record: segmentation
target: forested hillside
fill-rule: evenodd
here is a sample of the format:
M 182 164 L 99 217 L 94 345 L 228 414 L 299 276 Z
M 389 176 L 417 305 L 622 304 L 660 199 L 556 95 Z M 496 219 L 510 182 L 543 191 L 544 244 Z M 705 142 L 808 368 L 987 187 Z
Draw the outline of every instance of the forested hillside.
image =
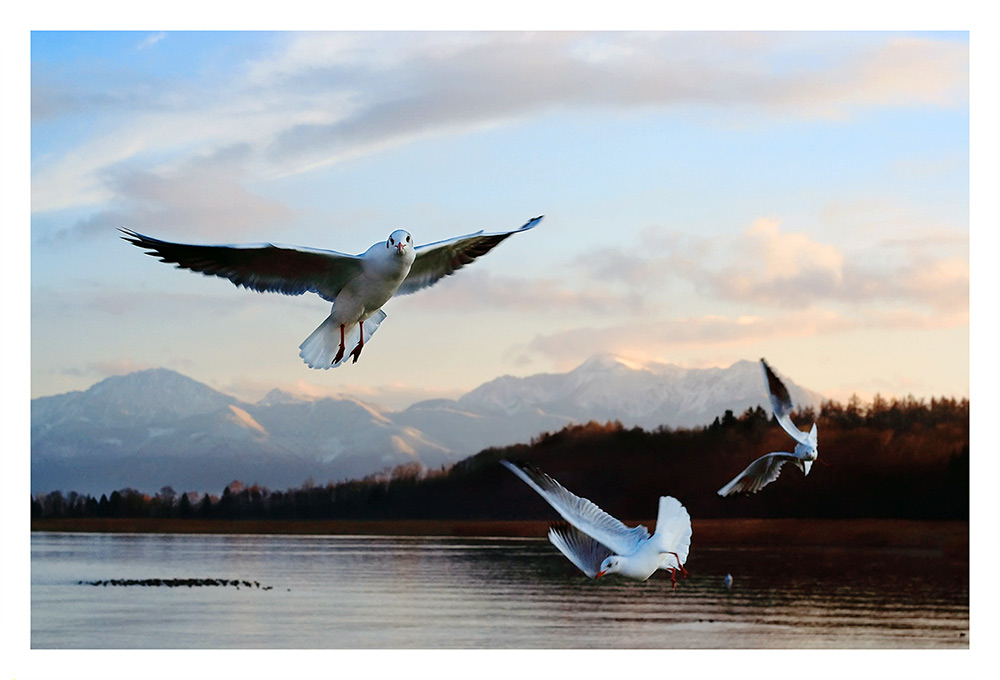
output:
M 591 423 L 540 436 L 528 444 L 487 450 L 447 468 L 429 472 L 417 466 L 404 466 L 361 480 L 320 485 L 310 482 L 297 489 L 274 491 L 234 481 L 217 497 L 176 494 L 168 487 L 152 498 L 126 488 L 97 499 L 59 492 L 32 499 L 32 517 L 87 516 L 144 516 L 252 519 L 556 519 L 554 511 L 528 487 L 496 462 L 503 457 L 530 460 L 576 494 L 587 497 L 612 514 L 627 520 L 654 520 L 658 495 L 674 495 L 698 518 L 767 517 L 967 519 L 969 511 L 969 400 L 889 401 L 877 397 L 871 404 L 825 402 L 818 415 L 808 409 L 792 416 L 802 428 L 818 421 L 820 457 L 806 478 L 793 465 L 785 465 L 779 479 L 754 496 L 719 497 L 715 492 L 759 455 L 791 449 L 793 442 L 762 408 L 748 410 L 738 417 L 729 411 L 707 428 L 646 431 L 613 423 Z

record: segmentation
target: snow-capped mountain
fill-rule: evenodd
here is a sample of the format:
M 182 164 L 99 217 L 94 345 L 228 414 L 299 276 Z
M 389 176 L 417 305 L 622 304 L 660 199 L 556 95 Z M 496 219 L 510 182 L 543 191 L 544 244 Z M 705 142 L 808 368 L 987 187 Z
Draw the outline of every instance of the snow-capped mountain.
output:
M 456 400 L 425 400 L 398 412 L 348 398 L 308 400 L 274 389 L 257 403 L 245 403 L 173 371 L 155 369 L 107 379 L 83 391 L 32 400 L 31 425 L 32 493 L 43 493 L 57 489 L 97 495 L 126 487 L 152 492 L 169 485 L 178 490 L 218 491 L 234 479 L 278 489 L 299 486 L 309 477 L 319 483 L 365 476 L 405 463 L 418 463 L 430 469 L 447 465 L 489 447 L 526 442 L 544 432 L 554 432 L 573 422 L 617 420 L 630 427 L 686 427 L 707 424 L 728 409 L 737 414 L 767 400 L 758 362 L 741 361 L 726 369 L 687 369 L 665 364 L 638 366 L 611 356 L 595 356 L 568 373 L 496 378 Z M 818 405 L 823 397 L 785 381 L 798 405 Z
M 170 370 L 157 369 L 106 379 L 87 390 L 33 400 L 31 424 L 32 492 L 60 489 L 96 494 L 126 487 L 155 491 L 166 485 L 193 490 L 219 490 L 235 478 L 278 488 L 297 486 L 311 476 L 317 480 L 356 478 L 403 463 L 416 462 L 435 468 L 457 458 L 450 450 L 428 439 L 415 428 L 396 424 L 376 407 L 349 399 L 301 400 L 275 389 L 256 404 L 244 403 Z
M 610 355 L 596 355 L 566 374 L 542 374 L 524 378 L 502 377 L 484 384 L 459 399 L 457 403 L 467 409 L 484 414 L 503 414 L 511 416 L 538 411 L 575 420 L 620 421 L 625 425 L 652 428 L 663 425 L 674 427 L 690 427 L 706 424 L 729 409 L 738 415 L 747 408 L 759 404 L 769 409 L 759 361 L 739 361 L 728 368 L 686 369 L 674 365 L 655 363 L 639 366 Z M 818 406 L 824 398 L 820 394 L 803 389 L 786 379 L 793 401 L 800 406 Z
M 31 400 L 32 432 L 37 424 L 52 427 L 77 421 L 90 423 L 96 426 L 120 426 L 124 424 L 148 424 L 171 421 L 188 416 L 214 411 L 238 402 L 235 398 L 223 394 L 199 382 L 167 369 L 150 369 L 122 376 L 114 376 L 97 383 L 83 393 L 78 391 Z

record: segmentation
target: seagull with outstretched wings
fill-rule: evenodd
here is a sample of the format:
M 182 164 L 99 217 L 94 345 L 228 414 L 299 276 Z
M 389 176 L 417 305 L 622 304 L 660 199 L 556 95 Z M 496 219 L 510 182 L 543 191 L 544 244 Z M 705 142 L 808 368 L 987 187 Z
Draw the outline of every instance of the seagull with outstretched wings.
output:
M 800 468 L 804 475 L 808 475 L 812 464 L 818 457 L 818 434 L 815 422 L 808 433 L 797 428 L 790 417 L 793 406 L 789 391 L 762 357 L 761 364 L 773 414 L 782 428 L 796 441 L 794 452 L 772 452 L 757 459 L 732 480 L 717 492 L 723 497 L 737 492 L 754 493 L 778 478 L 782 465 L 787 462 L 791 462 Z
M 550 542 L 591 579 L 614 573 L 637 580 L 646 580 L 658 569 L 670 571 L 673 583 L 676 588 L 676 572 L 688 576 L 684 565 L 689 553 L 692 534 L 690 517 L 685 507 L 674 497 L 660 496 L 656 526 L 653 535 L 643 524 L 630 528 L 589 500 L 575 495 L 554 479 L 528 462 L 499 461 L 532 488 L 559 513 L 566 523 L 551 526 L 548 535 Z
M 257 291 L 297 295 L 312 292 L 333 304 L 330 315 L 300 346 L 300 355 L 311 368 L 327 369 L 342 365 L 349 356 L 356 363 L 364 347 L 386 316 L 381 307 L 393 296 L 409 294 L 433 284 L 487 253 L 511 235 L 532 229 L 543 219 L 539 216 L 511 231 L 491 233 L 479 232 L 419 246 L 413 244 L 411 234 L 404 230 L 395 230 L 385 242 L 378 242 L 360 255 L 350 255 L 334 251 L 268 244 L 246 245 L 195 245 L 174 243 L 153 238 L 125 228 L 120 229 L 124 239 L 164 262 L 207 275 L 226 278 L 236 285 Z M 348 344 L 354 347 L 348 354 Z

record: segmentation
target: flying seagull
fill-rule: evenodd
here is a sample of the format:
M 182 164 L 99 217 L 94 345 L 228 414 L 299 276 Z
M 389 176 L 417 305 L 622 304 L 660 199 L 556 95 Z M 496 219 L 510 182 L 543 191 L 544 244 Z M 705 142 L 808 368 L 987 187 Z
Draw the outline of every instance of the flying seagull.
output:
M 755 493 L 779 477 L 781 466 L 786 462 L 792 462 L 800 468 L 804 475 L 808 475 L 812 464 L 818 457 L 818 438 L 817 425 L 813 424 L 811 430 L 807 433 L 798 429 L 789 417 L 793 405 L 787 389 L 763 358 L 761 363 L 773 413 L 779 424 L 797 442 L 793 453 L 775 452 L 764 455 L 753 462 L 735 478 L 718 491 L 718 495 L 725 496 L 738 492 Z
M 194 245 L 173 243 L 146 236 L 122 227 L 123 238 L 166 263 L 174 263 L 177 267 L 229 279 L 233 284 L 257 291 L 297 295 L 312 292 L 333 303 L 330 315 L 300 344 L 300 356 L 310 368 L 326 369 L 339 366 L 350 357 L 357 361 L 365 344 L 387 316 L 381 308 L 393 295 L 406 295 L 431 285 L 484 255 L 510 236 L 534 228 L 544 217 L 539 215 L 512 231 L 492 233 L 479 232 L 415 247 L 410 233 L 402 229 L 392 232 L 385 242 L 378 242 L 360 255 L 348 255 L 336 251 L 267 244 L 233 245 Z M 346 353 L 349 343 L 354 349 Z
M 569 560 L 590 578 L 597 578 L 613 573 L 640 580 L 646 580 L 658 569 L 669 570 L 675 588 L 677 570 L 686 578 L 685 564 L 689 552 L 692 531 L 689 513 L 677 499 L 667 496 L 660 497 L 656 531 L 651 535 L 645 526 L 628 527 L 587 499 L 576 496 L 552 478 L 529 463 L 503 460 L 499 461 L 542 496 L 568 523 L 551 526 L 547 537 Z

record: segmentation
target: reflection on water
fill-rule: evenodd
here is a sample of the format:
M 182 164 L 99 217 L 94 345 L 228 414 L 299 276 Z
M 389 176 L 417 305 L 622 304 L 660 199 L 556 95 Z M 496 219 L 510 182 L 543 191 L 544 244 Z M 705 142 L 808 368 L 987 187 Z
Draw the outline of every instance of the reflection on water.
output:
M 669 575 L 660 573 L 644 583 L 612 578 L 592 581 L 581 575 L 546 540 L 388 537 L 70 534 L 32 534 L 31 643 L 33 648 L 898 648 L 968 647 L 968 572 L 950 573 L 935 566 L 935 555 L 882 549 L 834 550 L 694 549 L 688 567 L 692 575 L 672 590 Z M 84 586 L 81 581 L 152 579 L 247 579 L 272 589 Z M 735 577 L 731 591 L 723 583 L 727 572 Z

